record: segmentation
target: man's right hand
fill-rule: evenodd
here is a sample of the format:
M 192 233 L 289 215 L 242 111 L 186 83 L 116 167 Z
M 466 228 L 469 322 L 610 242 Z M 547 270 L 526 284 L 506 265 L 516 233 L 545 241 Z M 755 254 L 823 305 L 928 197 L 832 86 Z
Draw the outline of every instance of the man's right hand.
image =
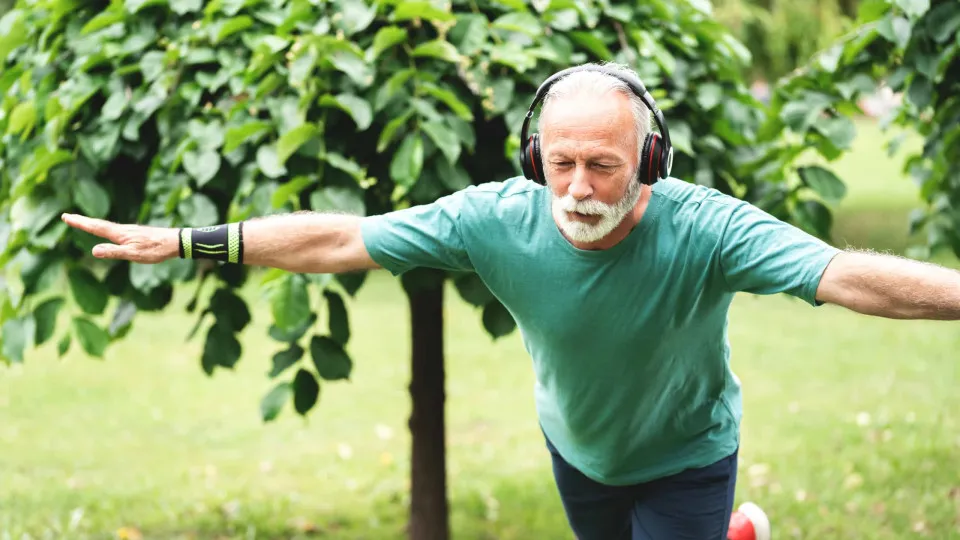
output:
M 92 251 L 93 256 L 103 259 L 120 259 L 138 263 L 156 264 L 179 256 L 179 238 L 177 229 L 151 226 L 121 224 L 74 214 L 63 214 L 62 220 L 70 226 L 107 240 L 112 243 L 97 244 Z

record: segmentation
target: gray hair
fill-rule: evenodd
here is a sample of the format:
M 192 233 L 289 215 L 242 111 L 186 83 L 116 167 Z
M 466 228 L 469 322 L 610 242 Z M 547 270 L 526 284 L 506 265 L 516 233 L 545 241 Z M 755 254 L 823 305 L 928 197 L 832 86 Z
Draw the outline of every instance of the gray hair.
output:
M 637 139 L 637 158 L 641 155 L 644 141 L 651 128 L 651 112 L 640 98 L 635 95 L 629 85 L 617 78 L 600 72 L 592 71 L 582 71 L 565 76 L 552 85 L 544 97 L 539 120 L 538 130 L 543 133 L 543 121 L 549 104 L 555 100 L 576 95 L 584 95 L 598 98 L 610 92 L 619 92 L 629 98 L 635 122 Z M 610 63 L 599 64 L 591 62 L 590 66 L 602 66 L 607 69 L 617 72 L 630 74 L 636 77 L 637 73 L 625 65 Z

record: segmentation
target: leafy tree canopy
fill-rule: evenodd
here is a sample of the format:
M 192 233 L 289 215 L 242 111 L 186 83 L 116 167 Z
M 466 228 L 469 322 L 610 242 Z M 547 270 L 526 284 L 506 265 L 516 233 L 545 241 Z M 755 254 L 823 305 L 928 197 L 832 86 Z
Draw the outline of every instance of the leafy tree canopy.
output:
M 197 332 L 206 340 L 199 363 L 207 374 L 236 365 L 243 353 L 237 337 L 251 322 L 248 306 L 236 290 L 250 277 L 249 268 L 178 260 L 152 266 L 92 260 L 88 253 L 97 239 L 67 227 L 56 218 L 65 210 L 120 222 L 171 226 L 201 226 L 296 210 L 336 210 L 368 215 L 428 202 L 467 186 L 517 175 L 518 129 L 534 90 L 549 73 L 585 61 L 617 61 L 635 66 L 665 113 L 677 152 L 673 175 L 745 198 L 818 235 L 828 236 L 831 219 L 827 203 L 843 194 L 843 184 L 822 164 L 790 168 L 804 148 L 831 158 L 849 147 L 853 131 L 849 117 L 817 114 L 828 108 L 798 83 L 785 87 L 772 114 L 751 96 L 741 74 L 751 55 L 713 16 L 706 0 L 615 3 L 608 0 L 387 0 L 375 3 L 355 0 L 123 0 L 97 3 L 71 0 L 20 0 L 0 21 L 0 231 L 2 358 L 19 363 L 32 347 L 54 341 L 62 355 L 74 342 L 95 358 L 128 332 L 137 312 L 165 310 L 176 287 L 192 287 Z M 271 302 L 271 335 L 278 343 L 269 374 L 279 382 L 262 400 L 263 417 L 273 419 L 287 402 L 303 415 L 317 404 L 321 382 L 349 379 L 353 362 L 346 348 L 351 333 L 345 300 L 362 286 L 364 275 L 303 275 L 267 270 L 260 283 Z M 506 311 L 473 275 L 452 275 L 461 296 L 480 310 L 482 323 L 492 336 L 504 336 L 516 327 Z M 876 32 L 908 43 L 910 17 Z

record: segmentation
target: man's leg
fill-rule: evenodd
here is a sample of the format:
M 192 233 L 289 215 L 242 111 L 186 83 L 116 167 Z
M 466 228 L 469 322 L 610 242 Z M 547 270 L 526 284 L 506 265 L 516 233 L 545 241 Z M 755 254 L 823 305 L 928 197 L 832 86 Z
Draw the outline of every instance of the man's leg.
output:
M 633 540 L 654 540 L 664 538 L 680 540 L 726 540 L 733 507 L 737 474 L 737 452 L 730 456 L 704 468 L 690 470 L 648 483 L 643 487 L 633 511 Z
M 548 439 L 546 443 L 551 454 L 556 485 L 571 528 L 578 540 L 631 540 L 631 516 L 634 500 L 631 488 L 604 485 L 591 480 L 564 460 Z

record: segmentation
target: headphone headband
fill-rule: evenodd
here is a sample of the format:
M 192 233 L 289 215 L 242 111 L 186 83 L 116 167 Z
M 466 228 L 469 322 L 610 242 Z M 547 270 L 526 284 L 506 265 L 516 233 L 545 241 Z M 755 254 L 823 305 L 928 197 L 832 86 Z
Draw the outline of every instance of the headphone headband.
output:
M 602 65 L 592 64 L 587 64 L 564 69 L 550 76 L 540 85 L 524 118 L 521 129 L 521 160 L 526 159 L 529 125 L 536 108 L 545 97 L 550 88 L 559 80 L 571 74 L 588 71 L 602 73 L 617 78 L 629 86 L 633 92 L 647 107 L 651 112 L 660 132 L 664 148 L 659 169 L 659 178 L 666 178 L 670 173 L 673 163 L 673 149 L 664 116 L 641 80 L 632 74 L 619 72 Z M 535 152 L 539 153 L 539 146 Z

